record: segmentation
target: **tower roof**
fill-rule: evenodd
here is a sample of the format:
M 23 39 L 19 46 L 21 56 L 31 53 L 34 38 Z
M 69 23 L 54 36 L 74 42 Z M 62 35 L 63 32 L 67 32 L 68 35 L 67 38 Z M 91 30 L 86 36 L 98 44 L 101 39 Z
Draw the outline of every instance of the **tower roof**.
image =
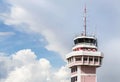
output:
M 83 35 L 79 35 L 75 37 L 74 40 L 78 39 L 79 38 L 83 38 L 94 39 L 98 39 L 93 35 L 88 35 L 90 36 L 86 35 L 88 36 Z

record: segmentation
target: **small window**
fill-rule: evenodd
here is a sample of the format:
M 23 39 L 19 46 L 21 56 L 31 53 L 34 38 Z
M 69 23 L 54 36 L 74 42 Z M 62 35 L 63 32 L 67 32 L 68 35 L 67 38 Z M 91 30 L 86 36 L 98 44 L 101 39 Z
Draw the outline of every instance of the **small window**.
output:
M 95 58 L 94 61 L 97 62 L 98 62 L 98 58 Z
M 76 59 L 75 57 L 76 61 L 81 61 L 81 57 L 76 57 Z
M 76 72 L 77 72 L 77 66 L 75 66 L 71 68 L 71 73 Z
M 77 80 L 77 76 L 71 78 L 71 82 L 76 82 Z
M 71 58 L 68 58 L 68 62 L 73 62 L 73 57 L 69 57 Z
M 67 61 L 68 59 L 68 63 L 70 61 L 68 57 Z
M 90 56 L 89 61 L 93 61 L 93 57 L 91 57 Z
M 102 59 L 100 57 L 100 64 L 102 64 Z
M 84 61 L 87 61 L 87 57 L 84 57 Z

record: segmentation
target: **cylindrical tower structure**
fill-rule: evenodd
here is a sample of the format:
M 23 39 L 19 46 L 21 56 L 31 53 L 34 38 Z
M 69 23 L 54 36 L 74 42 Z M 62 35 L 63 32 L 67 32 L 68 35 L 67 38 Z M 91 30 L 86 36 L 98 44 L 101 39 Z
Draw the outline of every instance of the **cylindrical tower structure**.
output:
M 66 58 L 68 62 L 68 66 L 71 70 L 71 82 L 97 82 L 96 69 L 96 68 L 101 66 L 102 62 L 103 56 L 102 52 L 98 51 L 97 40 L 98 39 L 94 36 L 89 36 L 82 34 L 84 35 L 82 35 L 75 37 L 74 42 L 75 45 L 73 46 L 72 51 L 71 53 L 67 54 Z

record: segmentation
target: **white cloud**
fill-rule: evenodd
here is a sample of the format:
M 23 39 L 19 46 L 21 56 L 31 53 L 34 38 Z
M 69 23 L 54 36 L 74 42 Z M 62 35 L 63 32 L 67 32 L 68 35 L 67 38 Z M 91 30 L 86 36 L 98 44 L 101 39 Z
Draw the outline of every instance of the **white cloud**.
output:
M 12 54 L 12 58 L 13 60 L 22 64 L 28 64 L 34 62 L 35 62 L 35 61 L 37 57 L 34 52 L 33 52 L 29 49 L 24 49 L 26 50 L 21 50 L 16 53 L 13 55 Z
M 10 36 L 16 34 L 13 32 L 0 32 L 0 36 L 3 36 L 1 37 L 6 36 Z
M 49 0 L 39 0 L 33 1 L 35 0 L 28 1 L 30 0 L 23 1 L 25 0 L 19 0 L 21 1 L 17 0 L 16 1 L 14 0 L 7 0 L 10 1 L 8 2 L 14 5 L 20 5 L 24 7 L 28 7 L 30 4 L 31 6 L 30 7 L 34 7 L 36 5 L 37 6 L 41 7 L 45 9 L 49 9 L 55 5 L 56 4 L 51 3 L 51 1 Z M 27 1 L 28 4 L 26 4 Z M 15 4 L 13 4 L 13 3 L 14 3 Z M 34 5 L 34 6 L 33 6 L 33 5 Z
M 16 34 L 13 32 L 0 32 L 0 41 L 3 41 Z
M 46 37 L 44 38 L 48 41 L 48 45 L 46 45 L 46 48 L 49 50 L 54 51 L 60 53 L 63 58 L 65 58 L 65 53 L 69 50 L 65 49 L 65 46 L 59 41 L 61 41 L 59 37 L 59 35 L 55 35 L 54 32 L 50 31 L 52 30 L 47 30 L 47 29 L 41 33 Z
M 68 79 L 69 75 L 68 71 L 66 67 L 62 67 L 60 68 L 61 69 L 53 70 L 55 68 L 53 68 L 48 60 L 44 58 L 36 59 L 36 56 L 34 52 L 29 49 L 24 49 L 26 50 L 21 50 L 17 52 L 13 55 L 9 56 L 11 57 L 4 56 L 0 56 L 0 75 L 1 76 L 0 78 L 2 82 L 57 82 L 55 81 L 62 82 L 68 82 Z M 4 76 L 3 78 L 1 74 L 3 74 L 6 70 L 8 71 Z M 15 61 L 20 61 L 18 62 Z M 21 62 L 22 64 L 19 63 Z
M 3 55 L 0 55 L 0 81 L 3 80 L 3 82 L 4 82 L 4 80 L 10 72 L 12 69 L 13 71 L 14 65 L 11 60 L 9 56 L 8 58 L 5 54 L 4 56 L 4 52 Z
M 105 81 L 106 82 L 111 82 L 116 81 L 114 82 L 119 82 L 120 80 L 119 75 L 120 77 L 120 69 L 119 71 L 120 67 L 119 65 L 120 61 L 120 54 L 119 56 L 120 52 L 120 44 L 119 46 L 120 39 L 119 38 L 115 38 L 111 40 L 109 40 L 109 41 L 104 43 L 104 47 L 102 49 L 104 53 L 104 56 L 102 68 L 101 66 L 99 70 L 98 68 L 98 78 L 99 82 Z
M 61 67 L 58 71 L 58 72 L 55 73 L 55 75 L 54 79 L 57 79 L 57 81 L 64 82 L 70 82 L 70 72 L 67 67 L 63 67 L 65 66 Z M 67 80 L 66 78 L 67 75 Z
M 18 25 L 22 23 L 24 23 L 24 22 L 26 18 L 27 14 L 25 10 L 19 7 L 15 6 L 11 7 L 11 13 L 7 16 L 7 15 L 6 13 L 6 17 L 9 17 L 7 18 L 6 18 L 5 23 L 8 25 Z M 23 18 L 24 18 L 24 19 L 23 20 Z
M 51 51 L 54 51 L 58 53 L 63 57 L 61 58 L 66 58 L 64 57 L 66 52 L 68 51 L 63 44 L 59 37 L 59 35 L 55 34 L 53 30 L 54 29 L 49 28 L 51 27 L 45 27 L 47 26 L 43 24 L 41 18 L 41 16 L 38 15 L 42 12 L 36 12 L 39 10 L 32 10 L 32 13 L 28 8 L 28 11 L 26 6 L 21 6 L 25 4 L 24 3 L 23 4 L 21 0 L 19 4 L 19 1 L 13 1 L 11 2 L 12 8 L 11 6 L 11 11 L 8 15 L 8 13 L 3 14 L 4 16 L 4 23 L 8 25 L 13 25 L 15 29 L 16 29 L 22 32 L 33 33 L 37 33 L 43 36 L 44 36 L 45 40 L 47 40 L 48 44 L 44 47 L 47 49 Z M 49 4 L 53 4 L 48 2 L 42 1 L 38 1 L 33 3 L 33 7 L 31 8 L 36 8 L 36 6 L 40 7 L 41 5 L 39 6 L 40 3 L 45 5 L 50 7 L 46 7 L 48 8 L 51 8 L 51 10 L 55 8 L 56 7 L 51 6 L 53 5 L 47 5 Z M 32 3 L 32 1 L 29 1 L 29 3 Z M 36 16 L 39 16 L 39 17 L 36 18 Z M 33 13 L 34 11 L 34 15 Z M 43 8 L 44 10 L 44 7 Z
M 45 27 L 48 25 L 44 25 L 47 23 L 43 23 L 43 19 L 42 18 L 43 14 L 50 13 L 50 15 L 52 11 L 54 13 L 57 9 L 58 11 L 60 10 L 55 8 L 54 4 L 50 3 L 50 1 L 44 0 L 10 0 L 10 2 L 9 2 L 12 6 L 11 8 L 11 12 L 9 13 L 2 14 L 4 19 L 4 22 L 9 25 L 13 25 L 15 26 L 14 28 L 23 32 L 37 33 L 43 35 L 47 41 L 48 43 L 48 45 L 44 46 L 49 50 L 51 50 L 60 53 L 63 58 L 64 56 L 63 52 L 64 54 L 67 50 L 66 45 L 63 45 L 62 41 L 65 39 L 59 39 L 60 34 L 54 33 L 54 32 L 53 28 L 49 27 Z M 110 36 L 111 40 L 113 41 L 107 42 L 109 43 L 104 43 L 101 45 L 100 46 L 104 45 L 104 51 L 105 56 L 104 60 L 103 65 L 99 71 L 100 75 L 98 75 L 98 77 L 102 77 L 99 81 L 101 80 L 105 82 L 111 82 L 116 81 L 114 82 L 119 82 L 120 80 L 118 76 L 120 76 L 119 67 L 119 62 L 120 64 L 119 57 L 119 51 L 120 47 L 119 44 L 120 40 L 114 40 L 111 39 L 116 39 L 115 38 L 114 34 L 118 31 L 117 37 L 119 38 L 119 28 L 119 24 L 116 27 L 113 23 L 116 21 L 112 22 L 109 21 L 113 21 L 111 18 L 115 18 L 113 17 L 115 16 L 118 18 L 120 17 L 118 16 L 117 16 L 119 14 L 119 5 L 118 0 L 112 1 L 108 1 L 99 0 L 101 1 L 96 0 L 95 4 L 97 4 L 96 7 L 95 6 L 91 6 L 93 7 L 98 9 L 98 11 L 100 12 L 96 13 L 102 16 L 96 17 L 100 23 L 98 23 L 98 27 L 99 25 L 103 25 L 99 28 L 103 30 L 100 31 L 102 33 L 101 37 L 106 37 L 102 40 L 108 41 L 105 39 L 108 39 Z M 10 68 L 15 67 L 19 67 L 14 70 L 12 69 L 14 71 L 10 71 L 11 69 L 8 70 L 12 73 L 8 73 L 11 74 L 14 76 L 16 72 L 18 74 L 20 74 L 16 71 L 19 70 L 23 73 L 23 69 L 28 70 L 31 68 L 32 68 L 31 63 L 28 63 L 32 60 L 26 61 L 22 60 L 22 58 L 16 58 L 16 60 L 20 60 L 19 61 L 19 65 L 18 62 L 15 63 L 16 64 L 9 67 L 9 66 L 11 63 L 8 65 L 7 66 Z M 55 77 L 58 79 L 63 79 L 63 76 L 61 76 L 61 70 L 64 68 L 62 68 L 57 72 L 53 72 L 55 73 L 51 75 L 56 75 Z M 106 14 L 104 13 L 105 9 L 104 9 L 105 7 L 108 11 L 110 7 L 110 12 L 114 12 L 112 10 L 118 11 L 118 14 L 114 16 L 114 13 L 111 14 L 107 12 Z M 53 81 L 53 78 L 49 77 L 49 74 L 48 77 L 46 76 L 46 72 L 43 71 L 42 74 L 46 77 L 47 77 L 47 81 Z M 38 76 L 40 72 L 39 72 L 34 75 L 34 78 L 38 78 L 40 76 Z M 39 69 L 40 68 L 35 66 L 37 65 L 35 64 L 32 65 L 37 69 Z M 32 74 L 34 72 L 25 71 L 25 73 L 30 73 Z M 110 26 L 114 26 L 115 28 L 111 30 L 110 28 L 114 28 Z M 107 25 L 106 26 L 106 22 L 107 20 L 109 24 Z M 14 78 L 11 76 L 10 76 L 6 79 L 10 78 Z M 110 17 L 110 18 L 104 19 L 107 17 L 105 16 Z M 38 63 L 37 64 L 39 67 L 38 61 L 34 61 Z M 47 11 L 46 13 L 42 13 L 44 12 L 42 11 Z M 62 13 L 58 12 L 57 14 L 61 14 Z M 96 14 L 92 16 L 98 16 Z M 108 5 L 108 8 L 106 8 L 107 6 L 105 5 Z M 25 64 L 28 66 L 23 66 Z M 50 72 L 51 70 L 51 68 L 49 68 Z M 94 22 L 93 24 L 95 24 L 95 19 Z M 4 68 L 6 67 L 6 63 L 5 65 Z M 30 75 L 29 77 L 27 77 L 29 80 Z M 119 18 L 118 20 L 118 24 L 119 22 Z M 65 31 L 68 33 L 66 29 Z M 39 79 L 40 81 L 43 79 Z M 68 31 L 70 32 L 74 31 L 72 30 L 73 31 Z M 98 8 L 97 7 L 101 7 L 99 8 L 101 9 Z M 15 60 L 11 60 L 14 61 L 16 61 Z M 44 80 L 45 82 L 46 80 L 46 79 Z M 90 9 L 93 10 L 95 9 Z M 109 28 L 109 33 L 108 31 Z M 11 61 L 9 58 L 8 59 Z M 33 57 L 33 59 L 32 62 L 34 59 Z M 75 18 L 74 20 L 76 20 Z M 54 20 L 53 22 L 55 22 Z M 67 22 L 69 22 L 68 20 Z M 115 32 L 113 32 L 114 30 Z M 7 63 L 9 62 L 5 62 Z M 48 65 L 47 63 L 46 65 Z M 51 67 L 51 65 L 49 66 Z M 22 76 L 21 78 L 23 78 Z M 104 3 L 106 4 L 103 4 Z M 104 31 L 105 30 L 107 31 Z M 41 76 L 42 78 L 42 75 Z

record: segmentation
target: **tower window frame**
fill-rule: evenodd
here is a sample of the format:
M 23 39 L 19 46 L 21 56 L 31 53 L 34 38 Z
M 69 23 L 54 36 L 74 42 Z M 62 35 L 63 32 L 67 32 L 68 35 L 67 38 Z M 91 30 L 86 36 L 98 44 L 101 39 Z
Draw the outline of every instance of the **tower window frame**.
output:
M 92 62 L 93 61 L 93 57 L 89 57 L 89 61 Z
M 75 57 L 75 61 L 82 61 L 82 57 Z
M 71 78 L 71 82 L 77 82 L 77 76 Z
M 75 67 L 71 67 L 71 73 L 77 72 L 77 66 L 73 66 Z
M 98 57 L 95 57 L 94 60 L 96 62 L 98 62 Z
M 88 61 L 88 57 L 84 57 L 83 59 L 84 61 Z

